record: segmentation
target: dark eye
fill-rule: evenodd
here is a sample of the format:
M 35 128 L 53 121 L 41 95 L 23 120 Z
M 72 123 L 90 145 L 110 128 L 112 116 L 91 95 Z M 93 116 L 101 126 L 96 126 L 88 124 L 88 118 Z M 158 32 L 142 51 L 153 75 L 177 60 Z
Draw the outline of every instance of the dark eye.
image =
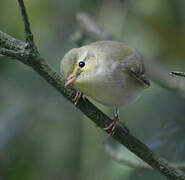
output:
M 79 63 L 79 67 L 81 67 L 81 68 L 85 66 L 85 62 L 81 61 Z

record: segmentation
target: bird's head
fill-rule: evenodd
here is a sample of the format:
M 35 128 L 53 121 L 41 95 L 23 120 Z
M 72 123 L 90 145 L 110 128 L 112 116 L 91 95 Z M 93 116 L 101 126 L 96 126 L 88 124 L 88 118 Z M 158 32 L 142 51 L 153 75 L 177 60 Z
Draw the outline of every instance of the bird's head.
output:
M 66 80 L 65 86 L 71 85 L 82 82 L 84 78 L 85 79 L 88 80 L 88 78 L 96 69 L 98 65 L 98 61 L 94 54 L 92 50 L 91 50 L 86 47 L 82 47 L 84 48 L 76 48 L 71 50 L 67 53 L 66 53 L 61 62 L 61 72 L 63 76 L 67 81 Z

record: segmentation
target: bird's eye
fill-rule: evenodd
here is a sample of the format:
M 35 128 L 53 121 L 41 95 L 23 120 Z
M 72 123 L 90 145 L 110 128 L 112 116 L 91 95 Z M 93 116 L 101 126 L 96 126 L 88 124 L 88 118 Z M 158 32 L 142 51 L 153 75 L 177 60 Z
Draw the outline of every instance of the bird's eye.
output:
M 79 67 L 83 68 L 85 66 L 85 62 L 84 61 L 80 61 L 79 63 Z

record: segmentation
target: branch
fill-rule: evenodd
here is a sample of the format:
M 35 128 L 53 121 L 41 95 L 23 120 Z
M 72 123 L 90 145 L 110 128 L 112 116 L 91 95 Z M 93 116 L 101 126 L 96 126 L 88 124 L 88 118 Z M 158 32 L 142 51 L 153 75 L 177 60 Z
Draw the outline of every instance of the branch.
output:
M 185 97 L 185 79 L 178 79 L 172 76 L 170 76 L 170 73 L 171 71 L 164 67 L 160 64 L 156 62 L 154 58 L 150 58 L 144 57 L 144 62 L 146 69 L 146 73 L 149 78 L 150 79 L 158 84 L 163 87 L 169 89 L 178 93 L 182 96 Z M 76 18 L 78 22 L 83 33 L 92 40 L 94 41 L 99 40 L 112 40 L 119 41 L 118 39 L 107 32 L 91 18 L 86 14 L 84 13 L 78 13 L 76 16 Z
M 1 54 L 5 56 L 7 56 L 13 58 L 20 58 L 20 56 L 19 52 L 16 51 L 3 48 L 0 48 L 0 54 Z
M 83 33 L 87 35 L 87 36 L 91 38 L 95 41 L 100 40 L 98 41 L 103 40 L 116 40 L 112 35 L 102 29 L 102 27 L 101 27 L 93 20 L 88 16 L 86 14 L 82 13 L 78 13 L 76 17 L 76 18 L 78 22 L 82 28 L 83 31 L 84 29 Z
M 167 177 L 171 179 L 180 179 L 184 180 L 185 178 L 183 172 L 170 166 L 167 162 L 167 161 L 163 159 L 154 153 L 145 145 L 136 138 L 131 134 L 125 134 L 125 129 L 121 126 L 119 125 L 115 134 L 113 137 L 114 138 L 121 144 L 125 146 L 131 151 L 146 162 L 151 166 L 163 174 Z M 39 74 L 50 84 L 55 88 L 65 97 L 71 102 L 74 97 L 76 93 L 75 89 L 71 87 L 65 87 L 64 84 L 65 82 L 61 78 L 47 63 L 40 55 L 36 55 L 38 56 L 33 56 L 31 62 L 33 63 L 30 63 L 28 59 L 25 58 L 24 60 L 18 56 L 17 59 L 22 62 L 25 63 L 25 61 Z M 90 119 L 98 126 L 102 128 L 108 126 L 112 121 L 109 117 L 102 112 L 95 106 L 89 101 L 87 99 L 86 101 L 80 100 L 77 106 L 76 107 L 80 110 Z M 23 55 L 26 57 L 27 53 Z M 7 56 L 9 57 L 8 53 Z
M 9 35 L 4 33 L 1 31 L 0 32 L 0 47 L 6 48 L 7 49 L 16 50 L 20 50 L 24 49 L 25 45 L 26 44 L 22 42 L 18 40 L 17 40 Z
M 109 156 L 119 163 L 123 165 L 130 166 L 128 167 L 135 168 L 141 168 L 151 170 L 153 170 L 153 168 L 146 163 L 140 160 L 136 159 L 134 160 L 129 158 L 123 154 L 121 155 L 111 147 L 111 145 L 107 143 L 104 144 L 105 151 Z M 172 166 L 176 168 L 181 168 L 181 169 L 185 168 L 185 162 L 180 162 L 182 163 L 170 163 L 171 165 Z
M 185 77 L 185 72 L 172 71 L 170 74 L 178 76 Z
M 43 78 L 71 102 L 74 97 L 76 93 L 75 89 L 71 87 L 65 87 L 64 84 L 65 83 L 61 76 L 57 74 L 57 72 L 52 69 L 45 60 L 45 59 L 40 56 L 39 53 L 35 53 L 31 51 L 26 45 L 20 49 L 20 44 L 15 42 L 13 38 L 8 35 L 4 33 L 1 33 L 0 39 L 7 39 L 5 43 L 1 47 L 5 49 L 0 53 L 4 51 L 8 57 L 13 57 L 14 53 L 15 50 L 17 54 L 22 54 L 22 56 L 14 57 L 18 60 L 30 66 Z M 113 137 L 115 139 L 121 144 L 128 148 L 132 152 L 142 159 L 151 166 L 170 179 L 174 179 L 185 180 L 185 176 L 183 172 L 173 167 L 165 160 L 153 152 L 144 144 L 131 134 L 132 133 L 125 134 L 125 129 L 119 124 L 117 130 Z M 102 128 L 107 126 L 113 121 L 109 117 L 102 112 L 94 105 L 88 100 L 84 101 L 82 98 L 76 107 L 82 112 L 98 126 Z M 13 52 L 9 53 L 9 51 L 5 51 L 7 44 L 9 48 Z M 8 45 L 14 44 L 14 50 Z M 24 1 L 19 0 L 21 7 L 23 2 Z M 23 17 L 26 13 L 22 13 Z M 20 43 L 23 45 L 25 44 L 22 42 Z M 106 132 L 109 133 L 109 131 Z M 26 22 L 25 25 L 26 27 Z
M 33 51 L 38 52 L 34 42 L 34 37 L 31 31 L 30 25 L 27 14 L 25 7 L 24 2 L 23 0 L 18 0 L 19 5 L 21 12 L 24 24 L 24 28 L 25 32 L 26 43 L 28 43 L 29 49 L 30 47 Z
M 121 157 L 120 154 L 112 148 L 110 144 L 106 142 L 105 141 L 104 148 L 106 153 L 113 159 L 117 162 L 123 165 L 130 166 L 128 167 L 135 168 L 141 168 L 148 169 L 152 170 L 153 168 L 146 163 L 141 161 L 141 160 L 136 159 L 136 160 L 131 159 L 123 154 L 122 155 Z

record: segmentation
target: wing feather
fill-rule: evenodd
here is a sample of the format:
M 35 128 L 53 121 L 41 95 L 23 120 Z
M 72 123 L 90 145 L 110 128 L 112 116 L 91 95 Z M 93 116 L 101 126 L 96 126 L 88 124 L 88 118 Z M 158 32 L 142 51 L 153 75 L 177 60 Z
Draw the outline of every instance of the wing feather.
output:
M 148 87 L 150 86 L 150 82 L 149 81 L 145 75 L 145 68 L 142 60 L 142 56 L 134 49 L 129 47 L 121 42 L 111 41 L 99 41 L 92 43 L 89 45 L 94 46 L 99 49 L 106 54 L 107 58 L 105 59 L 110 59 L 116 61 L 122 61 L 124 65 L 124 71 L 126 70 L 129 74 L 145 86 Z

